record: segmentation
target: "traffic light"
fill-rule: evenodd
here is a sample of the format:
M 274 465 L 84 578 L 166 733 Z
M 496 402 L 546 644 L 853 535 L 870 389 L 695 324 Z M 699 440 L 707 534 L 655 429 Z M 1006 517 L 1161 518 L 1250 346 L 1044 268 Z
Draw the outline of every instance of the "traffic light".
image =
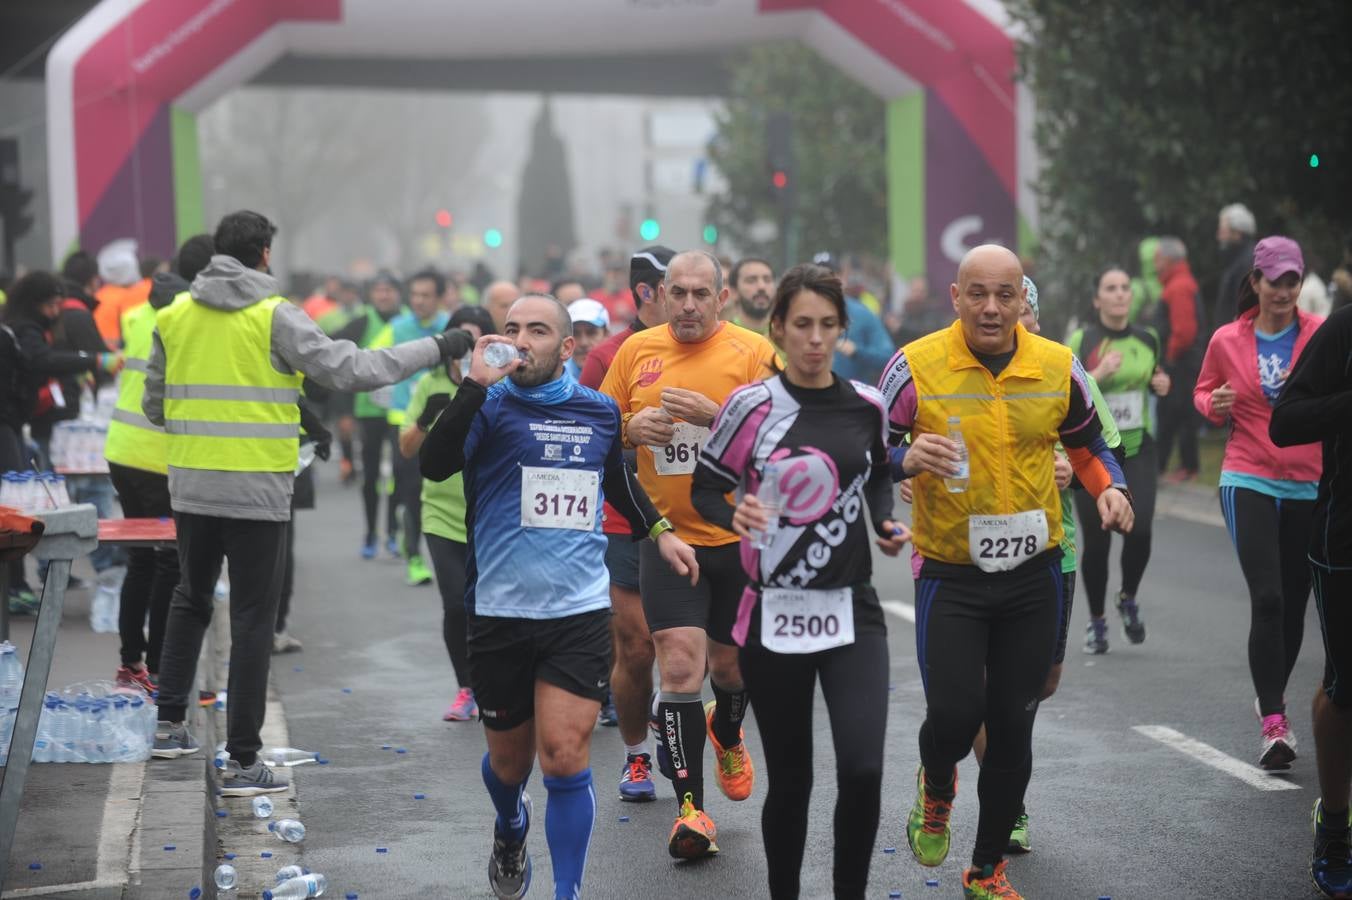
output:
M 661 232 L 660 224 L 654 218 L 646 218 L 640 225 L 639 232 L 642 239 L 649 242 L 657 240 Z
M 791 194 L 794 181 L 793 126 L 792 118 L 786 113 L 775 113 L 768 117 L 766 125 L 766 142 L 767 164 L 770 174 L 770 181 L 776 200 L 782 204 L 791 205 Z
M 453 218 L 451 213 L 446 209 L 442 208 L 437 210 L 435 217 L 436 224 L 443 229 L 449 229 L 453 223 Z
M 484 233 L 484 243 L 488 248 L 495 249 L 501 247 L 503 240 L 503 236 L 499 229 L 493 228 L 489 228 Z
M 1311 154 L 1309 161 L 1309 168 L 1318 168 L 1320 163 L 1319 155 L 1315 154 Z
M 702 236 L 705 243 L 712 245 L 717 244 L 719 233 L 717 227 L 713 224 L 706 224 L 703 229 Z

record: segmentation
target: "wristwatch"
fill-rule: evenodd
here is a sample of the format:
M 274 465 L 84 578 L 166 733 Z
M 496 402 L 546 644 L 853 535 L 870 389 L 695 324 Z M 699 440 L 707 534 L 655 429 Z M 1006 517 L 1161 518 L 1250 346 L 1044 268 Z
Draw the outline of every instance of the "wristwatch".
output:
M 674 526 L 666 517 L 662 517 L 649 529 L 648 536 L 655 541 L 660 535 L 666 532 L 674 532 Z
M 1124 495 L 1134 510 L 1134 498 L 1128 486 L 1124 484 L 1115 483 L 1108 486 L 1112 489 L 1116 489 Z

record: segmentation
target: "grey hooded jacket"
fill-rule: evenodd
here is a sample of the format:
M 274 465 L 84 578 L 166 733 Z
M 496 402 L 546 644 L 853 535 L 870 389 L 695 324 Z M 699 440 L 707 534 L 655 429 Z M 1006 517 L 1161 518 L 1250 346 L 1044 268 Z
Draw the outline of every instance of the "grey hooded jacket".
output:
M 436 339 L 429 337 L 378 350 L 364 350 L 347 341 L 331 341 L 299 307 L 282 302 L 273 313 L 270 360 L 277 371 L 288 374 L 300 372 L 324 387 L 343 392 L 371 390 L 398 382 L 420 370 L 437 365 L 442 355 Z M 293 472 L 240 472 L 169 467 L 168 478 L 172 509 L 178 512 L 235 519 L 290 521 L 294 479 Z M 233 311 L 244 309 L 279 293 L 278 283 L 270 274 L 247 268 L 232 256 L 216 255 L 190 286 L 191 300 L 218 310 Z M 148 364 L 142 408 L 148 420 L 163 427 L 165 352 L 157 330 Z

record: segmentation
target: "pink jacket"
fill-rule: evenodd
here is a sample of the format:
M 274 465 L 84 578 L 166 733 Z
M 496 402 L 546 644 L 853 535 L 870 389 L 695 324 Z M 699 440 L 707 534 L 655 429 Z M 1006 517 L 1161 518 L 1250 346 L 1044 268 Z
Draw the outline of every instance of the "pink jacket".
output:
M 1213 414 L 1211 392 L 1227 382 L 1237 395 L 1228 418 L 1230 429 L 1223 461 L 1223 469 L 1271 479 L 1312 482 L 1321 479 L 1321 444 L 1315 443 L 1283 448 L 1275 447 L 1268 435 L 1271 407 L 1261 388 L 1258 370 L 1255 326 L 1256 306 L 1236 320 L 1217 329 L 1210 340 L 1194 392 L 1194 404 L 1199 412 L 1217 425 L 1225 425 L 1228 416 Z M 1299 326 L 1292 364 L 1299 358 L 1311 337 L 1324 319 L 1298 310 Z

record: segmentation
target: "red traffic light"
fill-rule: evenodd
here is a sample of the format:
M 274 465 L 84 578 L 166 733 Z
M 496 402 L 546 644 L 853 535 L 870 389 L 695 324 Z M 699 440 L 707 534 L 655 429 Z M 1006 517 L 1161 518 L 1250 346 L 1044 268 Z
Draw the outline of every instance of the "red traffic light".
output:
M 453 218 L 450 212 L 445 209 L 439 209 L 435 215 L 435 220 L 438 226 L 445 228 L 450 228 L 453 223 Z
M 782 189 L 786 187 L 788 183 L 788 174 L 781 170 L 773 172 L 772 181 L 775 188 Z

